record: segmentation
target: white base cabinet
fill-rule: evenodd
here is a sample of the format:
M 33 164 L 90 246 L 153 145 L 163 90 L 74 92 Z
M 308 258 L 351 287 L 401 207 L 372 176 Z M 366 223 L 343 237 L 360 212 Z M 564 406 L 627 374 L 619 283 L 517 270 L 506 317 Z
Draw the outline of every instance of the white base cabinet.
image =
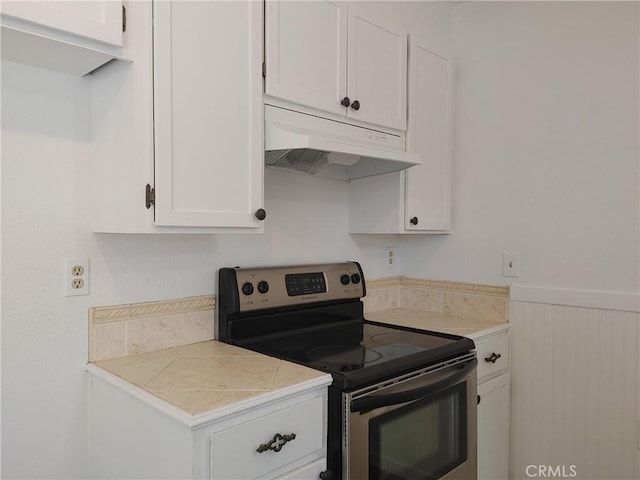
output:
M 133 64 L 108 64 L 92 80 L 93 179 L 94 231 L 112 233 L 259 232 L 263 230 L 263 199 L 262 50 L 263 13 L 260 2 L 220 2 L 142 1 L 130 3 L 128 13 Z
M 316 388 L 251 407 L 245 410 L 189 426 L 122 389 L 93 375 L 90 381 L 90 478 L 131 479 L 197 479 L 227 480 L 234 479 L 318 479 L 320 473 L 326 470 L 326 425 L 327 387 Z M 261 445 L 270 445 L 275 434 L 286 435 L 295 434 L 295 438 L 281 445 L 280 451 L 266 450 L 258 452 Z
M 477 392 L 480 398 L 478 406 L 478 479 L 489 480 L 509 480 L 509 442 L 510 420 L 510 374 L 504 374 L 498 377 L 480 384 Z
M 261 478 L 272 472 L 286 470 L 289 465 L 296 464 L 298 459 L 307 458 L 322 451 L 325 440 L 322 426 L 324 403 L 324 398 L 320 396 L 277 410 L 265 408 L 260 416 L 239 416 L 228 429 L 215 426 L 210 437 L 211 467 L 210 479 L 240 479 Z M 272 440 L 274 448 L 282 450 L 266 450 L 259 452 L 261 446 L 267 448 Z M 274 438 L 277 433 L 281 437 Z
M 477 442 L 478 480 L 508 480 L 510 468 L 510 378 L 509 331 L 498 331 L 474 338 L 479 365 L 478 370 Z
M 115 58 L 121 58 L 124 37 L 125 15 L 122 2 L 107 0 L 75 1 L 26 1 L 2 1 L 0 7 L 2 26 L 2 58 L 75 75 L 84 75 Z
M 450 56 L 437 51 L 412 35 L 409 50 L 409 104 L 407 138 L 407 151 L 420 154 L 422 164 L 400 172 L 350 181 L 349 233 L 449 233 L 451 226 L 451 130 L 453 70 Z

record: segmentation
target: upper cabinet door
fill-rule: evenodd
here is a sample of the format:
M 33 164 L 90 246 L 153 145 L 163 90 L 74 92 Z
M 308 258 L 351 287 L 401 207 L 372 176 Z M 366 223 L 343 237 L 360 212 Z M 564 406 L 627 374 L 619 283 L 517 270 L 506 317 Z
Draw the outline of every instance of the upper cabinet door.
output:
M 407 136 L 409 150 L 421 155 L 422 165 L 410 168 L 404 173 L 406 177 L 405 200 L 405 229 L 412 231 L 446 231 L 450 230 L 451 138 L 452 63 L 445 55 L 437 53 L 425 44 L 412 39 L 409 52 L 410 61 L 409 108 L 409 124 Z
M 122 46 L 122 2 L 107 0 L 67 1 L 23 1 L 2 1 L 1 8 L 2 13 L 19 19 L 102 42 L 119 47 Z
M 350 117 L 367 122 L 400 130 L 406 130 L 407 99 L 406 94 L 407 51 L 407 33 L 390 25 L 382 19 L 376 18 L 360 2 L 350 2 L 349 6 L 348 57 L 348 91 L 351 103 L 347 113 Z
M 262 4 L 258 2 L 208 2 L 156 1 L 154 5 L 154 111 L 155 133 L 155 223 L 162 226 L 226 227 L 261 227 L 255 212 L 263 206 L 262 76 Z
M 340 102 L 347 95 L 346 80 L 347 3 L 331 1 L 293 1 L 267 0 L 266 5 L 266 71 L 265 94 L 333 113 L 344 115 L 345 110 Z

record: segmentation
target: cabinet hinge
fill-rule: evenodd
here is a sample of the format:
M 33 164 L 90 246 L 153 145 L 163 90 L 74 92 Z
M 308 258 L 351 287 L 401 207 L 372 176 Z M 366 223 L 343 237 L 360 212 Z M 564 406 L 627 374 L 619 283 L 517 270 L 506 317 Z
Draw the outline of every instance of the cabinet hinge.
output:
M 122 31 L 123 33 L 126 32 L 126 8 L 124 4 L 122 6 Z
M 149 183 L 148 185 L 147 183 L 145 192 L 146 206 L 147 209 L 150 209 L 151 205 L 155 205 L 155 190 Z
M 266 64 L 264 61 L 262 64 L 262 74 L 263 78 L 266 78 Z

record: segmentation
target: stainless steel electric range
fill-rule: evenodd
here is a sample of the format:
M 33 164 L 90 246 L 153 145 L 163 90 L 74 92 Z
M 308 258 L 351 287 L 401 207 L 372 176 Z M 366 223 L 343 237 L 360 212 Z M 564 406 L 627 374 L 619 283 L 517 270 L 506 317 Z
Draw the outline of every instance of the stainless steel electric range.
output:
M 364 319 L 362 297 L 366 295 L 365 278 L 357 261 L 331 264 L 254 268 L 224 268 L 219 270 L 218 317 L 218 336 L 220 340 L 330 373 L 334 381 L 329 388 L 327 456 L 328 472 L 322 478 L 359 480 L 476 479 L 476 362 L 473 340 L 462 337 L 378 323 Z

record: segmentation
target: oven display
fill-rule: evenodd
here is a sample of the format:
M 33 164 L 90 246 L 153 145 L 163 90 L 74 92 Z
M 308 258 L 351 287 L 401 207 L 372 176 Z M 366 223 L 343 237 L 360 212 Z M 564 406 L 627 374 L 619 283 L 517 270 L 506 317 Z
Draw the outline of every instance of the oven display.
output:
M 289 296 L 295 296 L 321 293 L 325 293 L 327 290 L 324 275 L 321 271 L 314 273 L 290 274 L 285 275 L 285 281 L 287 292 Z

